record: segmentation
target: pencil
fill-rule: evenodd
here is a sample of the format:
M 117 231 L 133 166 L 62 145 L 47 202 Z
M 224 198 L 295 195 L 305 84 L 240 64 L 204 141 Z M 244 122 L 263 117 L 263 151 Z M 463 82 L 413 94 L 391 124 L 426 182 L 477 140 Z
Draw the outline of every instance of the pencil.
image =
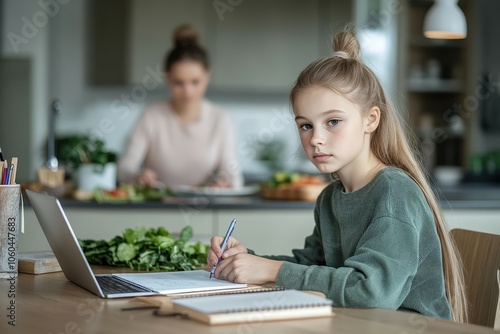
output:
M 7 161 L 3 161 L 2 168 L 2 177 L 1 184 L 4 185 L 6 180 L 6 176 L 8 168 L 8 164 Z
M 10 184 L 12 185 L 16 184 L 16 178 L 18 161 L 18 157 L 12 157 L 11 164 L 11 171 Z

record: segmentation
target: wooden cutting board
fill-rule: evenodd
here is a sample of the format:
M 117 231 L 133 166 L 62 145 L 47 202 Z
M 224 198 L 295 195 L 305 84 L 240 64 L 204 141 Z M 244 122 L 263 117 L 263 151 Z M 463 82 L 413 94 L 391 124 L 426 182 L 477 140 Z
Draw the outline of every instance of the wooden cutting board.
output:
M 18 271 L 22 273 L 37 274 L 41 274 L 45 273 L 61 271 L 62 270 L 57 260 L 54 255 L 51 251 L 46 251 L 42 252 L 36 252 L 20 253 L 18 257 Z

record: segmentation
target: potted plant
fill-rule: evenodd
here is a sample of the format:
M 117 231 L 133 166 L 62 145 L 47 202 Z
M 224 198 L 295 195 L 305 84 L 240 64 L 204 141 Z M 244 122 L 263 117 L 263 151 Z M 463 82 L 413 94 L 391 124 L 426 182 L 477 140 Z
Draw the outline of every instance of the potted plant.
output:
M 65 165 L 70 171 L 75 179 L 79 189 L 85 191 L 91 191 L 97 187 L 107 190 L 111 190 L 116 188 L 116 160 L 117 156 L 115 152 L 105 149 L 105 145 L 104 141 L 93 137 L 88 134 L 79 134 L 58 140 L 58 153 L 59 161 Z

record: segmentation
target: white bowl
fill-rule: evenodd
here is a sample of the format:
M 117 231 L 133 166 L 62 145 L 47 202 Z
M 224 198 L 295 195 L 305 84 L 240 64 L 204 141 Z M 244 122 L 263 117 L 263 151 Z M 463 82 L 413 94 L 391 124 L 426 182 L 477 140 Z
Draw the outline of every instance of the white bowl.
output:
M 456 166 L 437 166 L 434 170 L 434 176 L 436 180 L 439 184 L 449 186 L 453 186 L 459 184 L 463 176 L 463 168 Z

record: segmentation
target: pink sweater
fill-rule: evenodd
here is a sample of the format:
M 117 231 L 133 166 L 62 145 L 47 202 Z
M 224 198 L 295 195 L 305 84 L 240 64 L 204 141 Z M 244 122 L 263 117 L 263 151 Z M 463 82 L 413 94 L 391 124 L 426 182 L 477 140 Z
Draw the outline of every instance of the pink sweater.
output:
M 162 101 L 151 105 L 145 110 L 134 130 L 127 150 L 120 158 L 118 162 L 118 181 L 135 183 L 138 175 L 144 167 L 156 171 L 159 180 L 168 186 L 185 185 L 197 186 L 220 180 L 225 181 L 236 187 L 242 185 L 243 180 L 235 152 L 231 120 L 223 111 L 208 102 L 204 101 L 199 119 L 195 121 L 187 123 L 179 119 L 167 101 Z

